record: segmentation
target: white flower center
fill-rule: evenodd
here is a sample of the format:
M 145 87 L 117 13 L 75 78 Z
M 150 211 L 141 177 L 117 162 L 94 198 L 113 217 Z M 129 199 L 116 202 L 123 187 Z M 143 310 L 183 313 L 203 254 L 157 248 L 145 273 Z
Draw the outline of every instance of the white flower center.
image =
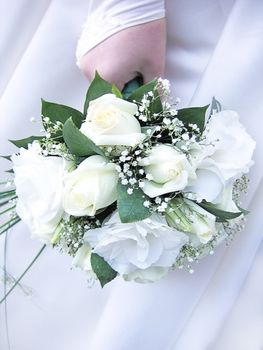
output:
M 118 115 L 119 110 L 113 106 L 111 106 L 106 109 L 96 111 L 93 121 L 96 127 L 102 129 L 106 129 L 114 127 L 117 123 L 118 119 L 117 115 Z
M 182 170 L 182 166 L 179 165 L 176 167 L 168 169 L 167 174 L 167 178 L 171 179 L 170 180 L 175 178 L 179 176 L 181 174 Z

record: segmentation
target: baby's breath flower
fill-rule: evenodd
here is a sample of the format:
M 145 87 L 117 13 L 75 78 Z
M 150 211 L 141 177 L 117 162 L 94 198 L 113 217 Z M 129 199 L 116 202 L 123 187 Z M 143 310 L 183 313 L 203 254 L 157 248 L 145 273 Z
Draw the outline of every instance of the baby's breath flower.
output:
M 145 184 L 143 183 L 145 182 L 141 181 L 139 183 L 139 187 L 142 188 L 143 188 Z
M 143 207 L 149 208 L 151 203 L 149 202 L 151 201 L 147 200 L 145 201 L 144 201 L 143 205 L 145 206 Z
M 127 185 L 129 183 L 127 179 L 125 178 L 121 180 L 122 185 Z
M 127 192 L 130 196 L 133 192 L 133 188 L 128 188 L 127 191 Z
M 133 185 L 138 182 L 137 181 L 135 178 L 131 178 L 129 181 L 130 184 Z

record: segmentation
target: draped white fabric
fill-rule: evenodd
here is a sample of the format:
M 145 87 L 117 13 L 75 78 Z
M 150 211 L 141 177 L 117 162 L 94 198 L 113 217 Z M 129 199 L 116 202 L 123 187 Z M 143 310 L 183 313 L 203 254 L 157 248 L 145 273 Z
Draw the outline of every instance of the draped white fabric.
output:
M 251 172 L 250 192 L 245 201 L 251 211 L 248 217 L 246 228 L 229 247 L 221 246 L 214 255 L 206 258 L 197 265 L 193 275 L 181 270 L 174 272 L 156 284 L 143 285 L 116 280 L 102 290 L 97 285 L 89 289 L 82 272 L 70 269 L 71 260 L 51 249 L 46 250 L 23 281 L 23 285 L 32 290 L 32 295 L 27 297 L 20 287 L 8 299 L 9 330 L 12 350 L 85 350 L 141 350 L 233 350 L 261 350 L 263 345 L 263 247 L 262 243 L 263 221 L 261 212 L 263 193 L 262 167 L 263 139 L 261 135 L 263 127 L 263 23 L 262 19 L 263 5 L 262 0 L 199 0 L 167 0 L 166 7 L 168 24 L 167 77 L 171 79 L 174 93 L 182 98 L 182 105 L 207 104 L 214 94 L 226 107 L 237 110 L 250 133 L 257 141 L 256 162 Z M 41 0 L 37 1 L 21 0 L 14 2 L 2 0 L 0 15 L 1 30 L 0 45 L 1 68 L 0 83 L 1 92 L 0 111 L 0 154 L 8 154 L 15 149 L 7 143 L 7 139 L 21 138 L 39 131 L 41 125 L 29 123 L 30 117 L 39 115 L 40 97 L 81 108 L 87 83 L 75 65 L 74 51 L 89 5 L 87 0 Z M 8 235 L 8 271 L 17 277 L 42 245 L 32 240 L 22 223 Z M 7 349 L 4 315 L 4 307 L 0 307 L 0 349 Z M 2 251 L 4 240 L 1 236 L 1 266 L 3 258 Z M 6 162 L 1 161 L 1 169 L 9 167 Z

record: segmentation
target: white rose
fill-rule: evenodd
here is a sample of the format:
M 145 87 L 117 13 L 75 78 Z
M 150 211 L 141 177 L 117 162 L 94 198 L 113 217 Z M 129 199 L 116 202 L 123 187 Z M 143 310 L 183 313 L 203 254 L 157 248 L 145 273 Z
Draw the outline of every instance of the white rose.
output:
M 190 192 L 194 193 L 195 197 L 200 201 L 205 199 L 206 201 L 211 202 L 216 199 L 223 189 L 224 185 L 224 181 L 218 169 L 211 165 L 211 161 L 206 162 L 209 157 L 213 151 L 210 146 L 197 143 L 190 144 L 189 155 L 191 159 L 191 163 L 195 171 L 196 175 L 196 179 L 188 186 L 184 190 L 184 192 Z
M 141 160 L 140 165 L 144 167 L 145 172 L 148 179 L 144 181 L 143 191 L 150 197 L 155 197 L 163 194 L 182 190 L 193 181 L 196 177 L 194 170 L 185 155 L 172 146 L 159 144 L 153 147 L 149 155 Z
M 165 267 L 150 267 L 144 270 L 140 269 L 123 276 L 124 280 L 127 281 L 134 281 L 138 283 L 148 283 L 155 282 L 159 280 L 165 276 L 169 272 L 169 268 Z
M 65 183 L 63 195 L 63 206 L 66 213 L 76 216 L 94 216 L 97 210 L 106 207 L 116 201 L 117 197 L 117 193 L 116 186 L 117 188 L 118 175 L 115 164 L 107 162 L 105 158 L 99 155 L 95 155 L 89 157 L 80 164 L 77 169 L 70 173 L 65 178 L 64 183 Z
M 244 127 L 239 121 L 239 116 L 235 111 L 227 110 L 213 115 L 209 121 L 204 134 L 207 144 L 213 144 L 210 148 L 210 155 L 201 163 L 199 167 L 204 169 L 209 167 L 210 169 L 215 168 L 215 172 L 221 175 L 224 181 L 234 177 L 237 177 L 244 173 L 247 173 L 252 164 L 252 157 L 255 147 L 255 142 L 247 132 Z
M 121 223 L 118 213 L 115 212 L 103 227 L 89 230 L 85 235 L 85 240 L 94 248 L 94 252 L 104 258 L 112 268 L 121 274 L 128 274 L 139 269 L 144 270 L 150 267 L 170 267 L 175 261 L 182 247 L 188 240 L 187 236 L 183 233 L 175 230 L 167 225 L 165 219 L 155 214 L 149 218 L 142 221 L 131 223 Z
M 215 171 L 217 169 L 208 167 L 205 169 L 201 168 L 196 170 L 196 174 L 197 178 L 193 182 L 191 186 L 187 186 L 184 191 L 193 193 L 197 196 L 198 200 L 205 200 L 209 202 L 214 202 L 218 197 L 223 190 L 225 185 L 223 180 L 221 176 Z
M 233 199 L 233 191 L 234 181 L 230 180 L 225 185 L 223 189 L 219 195 L 214 201 L 218 209 L 219 209 L 230 212 L 240 212 L 240 210 L 237 206 Z
M 30 230 L 33 238 L 36 238 L 46 243 L 50 243 L 56 229 L 64 213 L 62 203 L 63 177 L 69 164 L 63 158 L 55 156 L 45 157 L 40 154 L 41 149 L 38 143 L 35 142 L 31 145 L 29 145 L 28 150 L 21 148 L 19 155 L 13 155 L 12 159 L 15 178 L 16 191 L 18 198 L 16 209 L 18 214 L 22 221 L 26 223 Z
M 239 117 L 236 112 L 227 110 L 213 115 L 210 119 L 205 130 L 204 135 L 206 138 L 205 145 L 197 145 L 190 152 L 196 171 L 197 178 L 191 185 L 184 190 L 187 192 L 193 192 L 197 194 L 200 199 L 204 199 L 210 202 L 215 202 L 225 189 L 226 183 L 238 177 L 242 174 L 248 172 L 252 164 L 252 157 L 255 146 L 254 140 L 249 136 L 244 127 L 239 121 Z
M 146 137 L 141 131 L 140 124 L 134 115 L 139 110 L 136 104 L 124 100 L 117 97 L 113 94 L 106 94 L 90 102 L 86 120 L 82 125 L 80 129 L 82 133 L 92 140 L 97 145 L 117 145 L 134 146 L 142 141 Z
M 176 199 L 170 202 L 169 207 L 166 213 L 166 219 L 169 225 L 181 231 L 186 232 L 193 235 L 192 237 L 190 234 L 190 238 L 194 243 L 199 242 L 205 244 L 210 241 L 217 232 L 216 225 L 216 217 L 195 203 L 189 200 L 185 199 Z

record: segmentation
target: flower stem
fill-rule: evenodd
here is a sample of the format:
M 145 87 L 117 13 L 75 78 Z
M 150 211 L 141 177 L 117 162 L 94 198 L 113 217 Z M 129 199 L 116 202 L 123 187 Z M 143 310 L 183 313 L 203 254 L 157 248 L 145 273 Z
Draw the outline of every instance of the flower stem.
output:
M 16 224 L 22 220 L 17 216 L 7 222 L 1 226 L 0 225 L 0 229 L 3 229 L 1 230 L 0 231 L 0 235 L 1 235 L 7 231 L 11 228 Z M 8 227 L 5 227 L 6 226 Z
M 25 270 L 19 277 L 14 284 L 4 296 L 0 301 L 0 304 L 2 304 L 6 299 L 9 295 L 15 288 L 26 274 L 30 269 L 35 262 L 37 260 L 44 250 L 46 246 L 47 245 L 43 245 L 39 252 L 37 254 L 32 261 Z
M 0 211 L 0 215 L 2 215 L 10 211 L 11 210 L 13 210 L 16 206 L 15 205 L 6 209 L 1 212 Z
M 4 272 L 4 295 L 6 295 L 7 289 L 7 251 L 8 237 L 6 234 L 4 244 L 4 264 L 3 268 Z M 9 350 L 11 349 L 10 344 L 9 329 L 8 318 L 7 301 L 5 300 L 4 308 L 5 312 L 5 321 L 6 335 L 8 348 Z
M 0 202 L 0 207 L 5 205 L 9 203 L 11 201 L 17 198 L 17 196 L 10 198 L 9 199 L 4 201 L 5 202 Z

